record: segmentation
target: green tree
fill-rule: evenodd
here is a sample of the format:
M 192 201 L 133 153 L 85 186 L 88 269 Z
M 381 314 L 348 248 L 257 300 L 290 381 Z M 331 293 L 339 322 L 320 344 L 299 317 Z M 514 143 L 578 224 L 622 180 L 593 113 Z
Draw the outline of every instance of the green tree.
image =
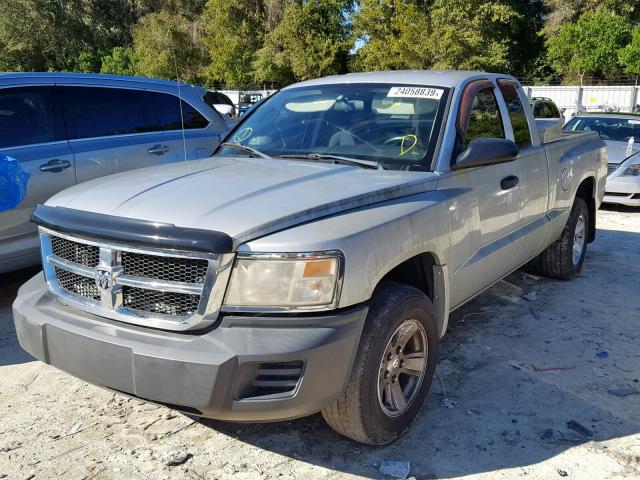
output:
M 355 34 L 364 45 L 357 51 L 355 65 L 357 69 L 368 70 L 438 68 L 451 69 L 512 70 L 534 62 L 535 48 L 522 48 L 522 44 L 535 36 L 535 26 L 541 16 L 541 12 L 537 11 L 533 22 L 524 22 L 524 14 L 532 14 L 532 7 L 523 7 L 522 3 L 515 0 L 433 0 L 429 1 L 403 0 L 363 0 L 354 16 Z
M 640 75 L 640 26 L 635 26 L 632 30 L 632 35 L 630 43 L 628 44 L 618 52 L 619 62 L 624 67 L 624 71 L 629 74 Z
M 431 47 L 428 40 L 429 20 L 426 4 L 412 0 L 361 0 L 359 6 L 353 17 L 354 34 L 356 38 L 356 43 L 361 45 L 356 53 L 353 65 L 356 70 L 390 70 L 427 68 L 432 64 Z
M 511 49 L 513 40 L 509 34 L 510 30 L 518 31 L 513 24 L 521 18 L 518 13 L 510 4 L 497 1 L 488 2 L 481 0 L 435 0 L 431 10 L 431 27 L 428 38 L 433 57 L 433 67 L 440 69 L 457 69 L 503 71 L 509 71 L 514 63 L 512 56 L 518 54 Z
M 310 1 L 295 1 L 288 4 L 285 9 L 283 18 L 276 28 L 265 36 L 264 46 L 256 53 L 256 59 L 253 63 L 256 81 L 283 84 L 289 83 L 294 80 L 302 80 L 346 72 L 349 53 L 353 45 L 345 15 L 345 2 L 341 0 L 314 0 Z
M 256 53 L 263 47 L 266 33 L 275 29 L 282 19 L 287 0 L 208 0 L 202 17 L 204 32 L 204 42 L 208 50 L 211 61 L 207 70 L 207 76 L 210 82 L 230 87 L 243 87 L 253 85 L 254 81 L 253 64 L 256 60 Z
M 547 36 L 551 36 L 557 33 L 560 28 L 563 24 L 576 21 L 584 13 L 602 8 L 626 17 L 632 22 L 636 22 L 640 20 L 640 0 L 544 0 L 544 4 L 547 11 L 543 33 Z
M 100 73 L 109 74 L 132 76 L 136 74 L 135 66 L 134 53 L 132 48 L 115 47 L 111 52 L 101 58 L 101 64 Z
M 137 73 L 144 76 L 193 82 L 198 82 L 202 80 L 204 67 L 208 60 L 206 50 L 200 40 L 200 31 L 198 23 L 190 21 L 185 17 L 167 12 L 161 12 L 149 14 L 140 19 L 134 30 L 134 45 L 135 67 Z
M 547 39 L 546 44 L 550 63 L 557 72 L 564 74 L 578 74 L 582 83 L 585 73 L 600 74 L 616 73 L 619 69 L 618 52 L 628 41 L 631 27 L 628 19 L 603 8 L 599 8 L 582 14 L 576 22 L 566 23 L 559 28 L 556 34 Z
M 84 6 L 80 0 L 75 1 L 59 2 L 44 0 L 2 0 L 2 7 L 0 11 L 0 70 L 32 71 L 63 70 L 73 70 L 81 52 L 91 50 L 91 36 L 82 20 Z

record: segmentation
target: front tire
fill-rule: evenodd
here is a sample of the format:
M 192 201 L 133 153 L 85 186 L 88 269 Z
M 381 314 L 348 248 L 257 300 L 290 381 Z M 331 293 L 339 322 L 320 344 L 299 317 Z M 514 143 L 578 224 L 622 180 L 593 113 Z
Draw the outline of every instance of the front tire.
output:
M 430 387 L 436 366 L 438 341 L 437 324 L 430 300 L 420 291 L 410 286 L 394 283 L 389 283 L 382 286 L 373 297 L 348 384 L 339 398 L 321 411 L 325 421 L 340 434 L 362 443 L 373 445 L 381 445 L 394 441 L 410 428 L 420 411 Z
M 573 279 L 581 270 L 587 250 L 587 240 L 590 222 L 588 207 L 584 199 L 577 197 L 574 202 L 568 221 L 560 237 L 540 255 L 540 267 L 543 275 L 552 278 L 567 280 Z

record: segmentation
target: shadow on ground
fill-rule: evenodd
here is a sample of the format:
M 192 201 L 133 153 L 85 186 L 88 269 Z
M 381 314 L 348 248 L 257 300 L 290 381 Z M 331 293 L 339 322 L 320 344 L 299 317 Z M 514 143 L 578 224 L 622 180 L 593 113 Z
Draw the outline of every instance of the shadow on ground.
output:
M 592 244 L 582 274 L 572 282 L 558 282 L 520 272 L 515 273 L 452 315 L 448 333 L 441 343 L 438 373 L 425 406 L 412 429 L 396 443 L 382 447 L 363 446 L 335 434 L 318 415 L 285 423 L 247 425 L 201 420 L 204 425 L 259 448 L 327 468 L 371 478 L 383 478 L 377 468 L 382 460 L 411 461 L 411 475 L 419 479 L 456 477 L 516 468 L 525 476 L 531 466 L 559 457 L 573 447 L 594 441 L 586 448 L 609 452 L 602 442 L 640 434 L 640 394 L 620 399 L 607 393 L 610 388 L 637 386 L 640 369 L 637 322 L 640 300 L 635 294 L 640 278 L 640 234 L 613 230 L 600 230 L 598 243 Z M 640 466 L 640 455 L 608 452 L 635 473 Z M 553 478 L 574 467 L 556 459 L 547 478 Z M 567 427 L 572 419 L 594 433 L 587 437 Z M 445 396 L 457 403 L 454 408 L 444 408 L 440 402 Z M 535 301 L 527 301 L 522 296 L 535 291 Z M 609 358 L 600 360 L 596 353 L 606 351 Z M 630 264 L 623 273 L 619 266 Z M 583 449 L 584 462 L 590 462 Z
M 20 286 L 39 271 L 38 267 L 5 274 L 0 274 L 0 367 L 4 366 L 29 362 L 35 359 L 22 349 L 18 343 L 12 316 L 11 305 L 15 297 Z

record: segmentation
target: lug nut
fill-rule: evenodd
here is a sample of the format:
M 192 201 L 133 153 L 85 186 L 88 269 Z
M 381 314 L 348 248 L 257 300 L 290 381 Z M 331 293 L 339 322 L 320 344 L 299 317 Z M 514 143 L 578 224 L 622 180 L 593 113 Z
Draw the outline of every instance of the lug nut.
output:
M 390 351 L 387 355 L 387 359 L 389 362 L 392 358 L 392 354 Z
M 393 375 L 391 379 L 391 382 L 394 383 L 395 383 L 397 379 L 396 375 Z
M 399 346 L 396 349 L 396 353 L 399 354 L 402 352 L 402 348 L 403 347 Z
M 387 369 L 384 373 L 384 379 L 387 379 L 389 377 L 390 373 Z
M 401 368 L 404 367 L 405 363 L 405 362 L 404 360 L 400 360 L 400 364 L 399 364 Z

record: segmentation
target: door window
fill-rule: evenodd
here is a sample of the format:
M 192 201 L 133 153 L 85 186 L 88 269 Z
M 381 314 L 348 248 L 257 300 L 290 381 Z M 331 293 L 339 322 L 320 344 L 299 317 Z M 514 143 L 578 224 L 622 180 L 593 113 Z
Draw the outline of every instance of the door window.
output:
M 525 111 L 518 95 L 517 89 L 513 83 L 509 82 L 499 81 L 499 87 L 505 101 L 512 126 L 515 142 L 521 149 L 531 145 L 531 135 Z
M 62 135 L 57 135 L 52 107 L 46 87 L 29 87 L 25 88 L 14 88 L 0 89 L 0 148 L 14 147 L 33 144 L 45 143 L 61 139 Z
M 114 88 L 84 87 L 61 87 L 64 91 L 67 114 L 73 126 L 70 138 L 87 138 L 141 133 L 151 130 L 145 114 L 143 99 L 139 92 L 134 90 Z
M 473 101 L 470 112 L 468 125 L 464 142 L 464 151 L 471 141 L 477 138 L 505 138 L 505 134 L 500 112 L 497 101 L 492 88 L 487 87 L 481 90 L 477 93 Z
M 178 130 L 183 129 L 196 129 L 208 127 L 209 120 L 202 115 L 192 106 L 183 100 L 174 95 L 154 92 L 149 94 L 157 112 L 162 130 Z

